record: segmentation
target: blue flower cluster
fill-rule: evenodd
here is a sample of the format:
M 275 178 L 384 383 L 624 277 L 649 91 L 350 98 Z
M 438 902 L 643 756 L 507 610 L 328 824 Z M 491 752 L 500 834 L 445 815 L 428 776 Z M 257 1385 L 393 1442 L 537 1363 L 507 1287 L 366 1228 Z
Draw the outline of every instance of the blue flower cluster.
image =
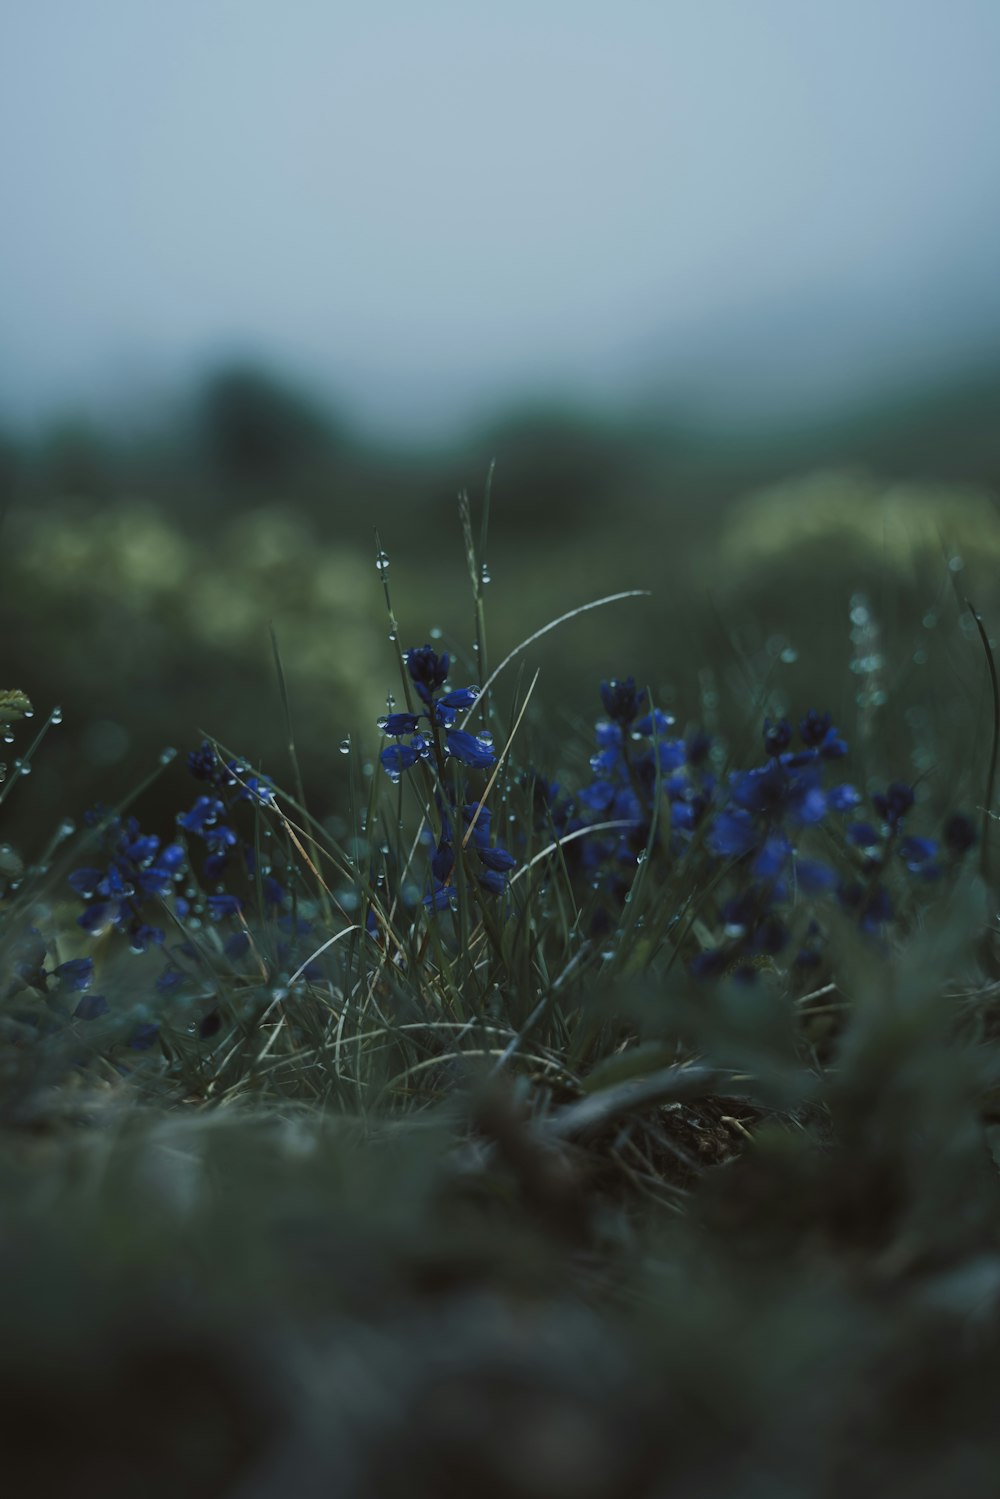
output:
M 143 952 L 151 945 L 162 945 L 165 931 L 147 921 L 144 906 L 151 899 L 161 904 L 183 877 L 186 859 L 183 845 L 175 842 L 163 847 L 158 836 L 142 834 L 136 818 L 115 816 L 106 821 L 103 838 L 107 858 L 103 866 L 88 866 L 76 870 L 69 877 L 70 886 L 87 904 L 77 923 L 94 937 L 110 928 L 115 928 L 127 937 L 134 951 Z M 92 827 L 105 821 L 100 808 L 85 815 Z
M 694 975 L 751 977 L 762 962 L 790 953 L 790 966 L 805 970 L 823 961 L 822 898 L 830 898 L 877 939 L 897 916 L 898 890 L 944 877 L 976 842 L 975 828 L 963 813 L 952 814 L 937 840 L 910 827 L 916 799 L 912 787 L 898 781 L 872 796 L 864 814 L 862 793 L 836 773 L 849 748 L 828 714 L 811 709 L 797 722 L 764 720 L 759 764 L 723 771 L 724 752 L 702 731 L 677 732 L 675 720 L 629 677 L 603 682 L 590 780 L 573 794 L 535 774 L 531 778 L 537 829 L 560 843 L 566 868 L 591 891 L 591 934 L 599 935 L 618 923 L 642 863 L 654 879 L 683 871 L 692 894 L 691 919 L 676 931 Z M 117 929 L 136 952 L 158 949 L 165 962 L 156 986 L 163 992 L 181 984 L 203 958 L 194 945 L 202 916 L 231 923 L 222 951 L 233 966 L 250 953 L 251 937 L 242 915 L 247 899 L 229 886 L 258 891 L 263 914 L 274 922 L 250 956 L 270 974 L 294 965 L 301 941 L 315 941 L 310 911 L 303 913 L 239 826 L 241 804 L 260 810 L 274 806 L 273 786 L 237 760 L 225 760 L 208 740 L 188 756 L 188 769 L 203 789 L 175 822 L 188 841 L 167 842 L 143 833 L 136 819 L 93 812 L 87 822 L 102 829 L 102 859 L 68 877 L 85 906 L 78 923 L 90 935 Z M 518 860 L 496 837 L 491 809 L 454 766 L 484 772 L 498 763 L 490 735 L 458 728 L 459 716 L 477 704 L 478 688 L 448 689 L 450 658 L 426 645 L 408 652 L 404 661 L 418 709 L 388 715 L 377 722 L 392 743 L 381 750 L 381 764 L 394 783 L 419 764 L 429 828 L 422 835 L 430 866 L 422 903 L 433 913 L 452 908 L 460 885 L 482 896 L 503 897 Z M 75 958 L 49 969 L 33 949 L 23 960 L 21 982 L 61 1004 L 73 995 L 75 1020 L 94 1020 L 109 1010 L 105 996 L 89 992 L 95 967 L 91 958 Z M 140 1050 L 156 1042 L 157 1022 L 140 1024 L 128 1044 Z M 197 879 L 187 865 L 190 839 L 204 846 Z M 213 1035 L 221 1020 L 215 1010 L 202 1018 L 202 1036 Z M 305 951 L 307 978 L 322 978 L 322 967 Z M 169 944 L 157 919 L 167 914 L 178 939 Z M 379 927 L 373 904 L 368 928 Z
M 469 843 L 478 861 L 477 886 L 489 894 L 500 895 L 505 889 L 507 877 L 518 861 L 491 837 L 492 819 L 490 810 L 477 800 L 466 800 L 467 792 L 456 794 L 445 774 L 448 758 L 471 769 L 487 770 L 497 763 L 491 735 L 485 731 L 475 735 L 456 727 L 459 713 L 476 705 L 480 690 L 474 686 L 445 691 L 451 663 L 448 653 L 437 654 L 428 644 L 408 651 L 405 658 L 408 676 L 423 706 L 422 711 L 393 713 L 376 721 L 381 731 L 398 742 L 382 750 L 380 760 L 391 780 L 398 783 L 403 772 L 424 761 L 436 773 L 434 797 L 441 825 L 436 839 L 432 836 L 431 881 L 423 903 L 433 911 L 448 909 L 454 896 L 453 878 L 456 860 L 456 844 Z M 472 833 L 455 834 L 463 826 Z
M 76 1019 L 93 1019 L 107 1012 L 109 1005 L 104 995 L 88 992 L 94 976 L 94 960 L 90 956 L 68 959 L 48 969 L 49 950 L 38 927 L 32 926 L 12 944 L 9 954 L 10 974 L 4 989 L 4 999 L 11 997 L 19 991 L 28 991 L 43 999 L 46 1007 L 44 1013 L 35 1008 L 12 1009 L 12 1019 L 46 1033 L 57 1030 L 65 1017 L 67 1005 L 73 1004 L 72 1016 Z
M 637 859 L 649 854 L 660 857 L 666 851 L 678 858 L 704 820 L 717 785 L 710 766 L 708 737 L 698 733 L 685 740 L 672 734 L 675 717 L 650 705 L 647 695 L 639 693 L 633 677 L 602 683 L 601 696 L 607 717 L 595 724 L 596 752 L 589 761 L 594 778 L 574 795 L 562 795 L 558 785 L 533 776 L 536 813 L 541 829 L 566 842 L 564 855 L 570 868 L 581 872 L 606 899 L 595 916 L 595 930 L 605 930 L 634 879 Z M 594 833 L 580 837 L 590 827 Z
M 469 842 L 478 861 L 477 883 L 488 894 L 501 895 L 504 891 L 507 877 L 517 865 L 517 860 L 504 848 L 491 840 L 492 814 L 488 808 L 475 802 L 463 806 L 463 819 L 466 827 L 473 826 Z M 452 882 L 456 857 L 453 817 L 446 813 L 440 803 L 442 830 L 431 860 L 432 885 L 423 903 L 433 910 L 443 910 L 449 906 L 455 893 Z
M 223 762 L 209 741 L 204 741 L 200 747 L 188 755 L 188 768 L 193 777 L 211 786 L 211 792 L 199 796 L 188 812 L 178 815 L 177 823 L 183 830 L 200 838 L 209 850 L 201 870 L 202 878 L 208 883 L 214 883 L 222 877 L 237 850 L 242 850 L 250 877 L 254 875 L 254 851 L 231 826 L 231 814 L 239 803 L 246 802 L 267 806 L 273 802 L 273 788 L 268 779 L 251 774 L 246 766 L 234 759 Z M 272 896 L 272 903 L 278 903 L 284 896 L 277 889 Z
M 600 694 L 607 717 L 596 724 L 597 751 L 590 760 L 593 779 L 574 795 L 561 795 L 559 787 L 534 777 L 536 822 L 564 842 L 567 865 L 581 873 L 601 896 L 591 928 L 597 934 L 611 926 L 635 877 L 637 861 L 649 856 L 672 866 L 698 843 L 721 868 L 710 883 L 716 893 L 713 920 L 702 925 L 717 936 L 690 960 L 691 972 L 705 976 L 734 972 L 749 977 L 762 959 L 777 956 L 792 942 L 791 916 L 805 898 L 832 895 L 870 933 L 879 934 L 894 914 L 886 877 L 893 860 L 910 875 L 933 880 L 975 843 L 975 830 L 967 817 L 956 812 L 945 826 L 943 842 L 905 831 L 905 819 L 914 804 L 913 788 L 897 782 L 871 799 L 880 824 L 846 820 L 863 798 L 850 782 L 827 783 L 828 768 L 848 755 L 848 746 L 828 714 L 809 709 L 795 730 L 787 719 L 763 724 L 763 763 L 718 779 L 711 769 L 711 740 L 701 732 L 672 737 L 673 717 L 653 707 L 631 677 L 603 683 Z M 818 962 L 821 930 L 814 917 L 806 922 L 795 961 L 805 968 Z M 822 824 L 828 858 L 820 859 L 803 850 Z
M 398 782 L 403 772 L 433 755 L 440 761 L 447 755 L 472 769 L 491 768 L 496 759 L 489 733 L 474 735 L 455 727 L 459 713 L 472 707 L 478 699 L 479 689 L 473 686 L 441 693 L 447 682 L 450 665 L 449 653 L 438 654 L 428 645 L 410 650 L 406 655 L 406 667 L 416 692 L 424 706 L 423 711 L 394 713 L 379 719 L 377 725 L 384 734 L 398 741 L 381 752 L 381 762 L 391 780 Z M 428 726 L 426 731 L 419 727 L 424 720 Z
M 847 829 L 846 840 L 858 853 L 858 877 L 840 882 L 837 892 L 842 905 L 855 912 L 864 930 L 873 931 L 893 918 L 893 907 L 884 879 L 894 858 L 913 876 L 929 881 L 938 879 L 975 844 L 977 835 L 971 820 L 962 813 L 953 813 L 945 823 L 941 840 L 905 832 L 906 819 L 915 802 L 914 789 L 905 783 L 895 782 L 870 799 L 879 822 L 855 821 Z
M 198 959 L 190 938 L 205 913 L 214 923 L 241 916 L 246 900 L 220 884 L 223 876 L 254 881 L 259 873 L 263 908 L 288 935 L 275 946 L 274 961 L 279 968 L 292 958 L 299 940 L 311 931 L 311 923 L 281 908 L 288 902 L 287 892 L 265 863 L 259 869 L 255 847 L 234 827 L 241 802 L 266 807 L 273 803 L 272 785 L 236 760 L 224 761 L 207 740 L 187 757 L 190 774 L 210 788 L 175 819 L 180 830 L 203 843 L 207 851 L 200 868 L 201 881 L 217 888 L 203 897 L 185 884 L 191 877 L 185 845 L 178 841 L 163 847 L 157 836 L 143 834 L 136 818 L 108 817 L 99 807 L 85 816 L 88 824 L 102 827 L 103 864 L 78 869 L 69 876 L 69 884 L 87 904 L 77 922 L 93 937 L 113 927 L 127 937 L 134 953 L 157 947 L 166 959 L 155 986 L 162 993 L 178 987 L 186 978 L 186 965 Z M 54 973 L 63 989 L 72 978 L 81 990 L 88 986 L 94 965 L 89 957 L 61 965 Z M 234 962 L 249 950 L 249 935 L 241 920 L 224 943 L 225 955 Z M 74 1018 L 89 1020 L 108 1012 L 104 996 L 87 994 L 74 1011 Z M 152 1045 L 158 1031 L 155 1021 L 140 1026 L 129 1043 L 136 1050 Z M 181 940 L 168 945 L 163 927 L 152 921 L 151 912 L 172 914 Z

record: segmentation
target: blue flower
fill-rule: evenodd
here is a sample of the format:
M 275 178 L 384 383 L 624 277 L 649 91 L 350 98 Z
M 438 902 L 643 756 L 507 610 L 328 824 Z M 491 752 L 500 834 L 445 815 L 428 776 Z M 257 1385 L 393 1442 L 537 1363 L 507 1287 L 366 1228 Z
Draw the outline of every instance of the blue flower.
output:
M 408 712 L 392 713 L 379 721 L 378 725 L 387 736 L 400 736 L 414 733 L 417 728 L 420 715 Z
M 417 743 L 392 745 L 383 750 L 380 755 L 380 761 L 392 780 L 398 781 L 402 772 L 416 764 L 421 755 L 423 744 L 422 740 L 419 749 Z
M 233 801 L 251 800 L 266 805 L 273 801 L 273 787 L 267 778 L 251 774 L 248 767 L 234 758 L 223 763 L 211 743 L 206 739 L 198 749 L 189 753 L 187 760 L 189 772 L 196 778 L 207 782 L 217 789 L 229 792 L 231 788 L 238 788 Z
M 907 783 L 895 782 L 890 784 L 885 793 L 873 796 L 872 801 L 878 813 L 893 830 L 912 807 L 915 799 L 913 790 Z
M 432 873 L 437 884 L 442 886 L 449 881 L 454 867 L 455 860 L 454 849 L 450 840 L 445 837 L 439 843 L 431 862 Z
M 659 737 L 676 723 L 674 716 L 661 709 L 654 709 L 635 720 L 632 731 L 633 735 L 650 736 Z
M 767 837 L 753 861 L 752 871 L 756 878 L 769 881 L 775 879 L 780 874 L 792 852 L 792 846 L 784 833 L 776 832 Z
M 860 794 L 854 786 L 846 783 L 832 787 L 827 792 L 827 802 L 831 810 L 839 812 L 847 811 L 860 804 L 862 799 Z
M 507 873 L 517 867 L 517 859 L 506 850 L 499 846 L 477 844 L 477 852 L 482 863 L 492 871 L 502 874 Z
M 225 805 L 217 796 L 200 795 L 187 813 L 177 814 L 177 823 L 185 830 L 204 837 L 209 829 L 216 825 L 225 812 Z
M 723 809 L 715 819 L 708 836 L 708 846 L 717 856 L 738 858 L 750 852 L 757 846 L 758 832 L 749 811 L 738 809 Z
M 188 769 L 195 778 L 209 782 L 214 782 L 219 766 L 219 760 L 213 747 L 206 739 L 197 750 L 189 752 L 187 759 Z
M 224 916 L 238 914 L 242 909 L 242 901 L 237 897 L 228 893 L 222 893 L 207 896 L 206 903 L 209 913 L 213 920 L 221 920 Z
M 136 953 L 146 952 L 150 946 L 159 946 L 163 944 L 165 936 L 163 929 L 142 922 L 129 933 L 131 946 Z
M 623 680 L 614 679 L 609 682 L 603 682 L 600 687 L 600 694 L 605 710 L 613 721 L 625 727 L 629 726 L 639 715 L 642 706 L 643 696 L 637 691 L 634 677 L 630 676 Z
M 93 977 L 94 961 L 92 957 L 69 959 L 53 969 L 53 975 L 57 980 L 61 989 L 71 992 L 82 992 L 88 987 Z
M 940 867 L 933 862 L 938 854 L 938 842 L 929 838 L 912 835 L 908 835 L 901 840 L 898 850 L 898 854 L 910 873 L 919 874 L 925 878 L 932 879 L 940 875 Z
M 439 705 L 449 709 L 459 711 L 468 709 L 476 703 L 480 694 L 478 687 L 469 687 L 453 690 L 439 700 Z
M 137 1051 L 147 1050 L 154 1045 L 158 1037 L 160 1028 L 157 1022 L 144 1022 L 137 1027 L 128 1044 L 131 1049 Z
M 463 730 L 451 729 L 446 732 L 446 752 L 470 768 L 487 768 L 495 765 L 496 757 L 491 740 L 481 735 L 477 737 Z
M 810 709 L 800 721 L 799 736 L 805 750 L 797 752 L 786 751 L 780 755 L 782 763 L 792 766 L 802 765 L 817 758 L 830 759 L 843 758 L 848 752 L 848 746 L 832 723 L 830 713 Z
M 163 898 L 172 891 L 177 878 L 183 872 L 184 850 L 180 844 L 172 844 L 161 850 L 159 838 L 142 834 L 136 819 L 115 817 L 109 822 L 105 831 L 105 844 L 110 856 L 105 869 L 89 866 L 75 870 L 68 876 L 68 884 L 89 904 L 78 920 L 79 926 L 94 935 L 112 925 L 126 935 L 135 951 L 144 951 L 149 945 L 163 942 L 163 931 L 147 923 L 142 910 L 144 897 Z
M 87 1021 L 99 1018 L 110 1010 L 107 999 L 101 994 L 88 994 L 81 998 L 73 1013 L 73 1018 Z
M 450 666 L 450 659 L 447 653 L 443 653 L 439 656 L 428 644 L 422 647 L 412 649 L 406 653 L 406 663 L 407 669 L 419 695 L 425 703 L 430 703 L 436 691 L 446 683 Z
M 792 732 L 791 726 L 787 718 L 782 718 L 777 724 L 772 725 L 770 719 L 765 719 L 763 734 L 765 752 L 770 756 L 776 756 L 788 749 L 791 742 Z
M 773 820 L 789 816 L 798 824 L 813 824 L 822 820 L 827 810 L 827 799 L 822 789 L 818 769 L 809 768 L 790 773 L 792 767 L 773 759 L 765 767 L 730 774 L 730 793 L 737 806 Z

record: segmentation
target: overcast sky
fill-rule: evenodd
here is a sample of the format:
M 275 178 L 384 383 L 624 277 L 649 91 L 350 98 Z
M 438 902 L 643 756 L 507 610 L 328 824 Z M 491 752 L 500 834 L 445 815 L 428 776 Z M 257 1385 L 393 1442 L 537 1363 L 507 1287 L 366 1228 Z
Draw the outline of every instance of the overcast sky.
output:
M 0 413 L 30 417 L 59 403 L 150 392 L 223 354 L 254 353 L 320 379 L 366 421 L 399 430 L 462 419 L 485 400 L 528 391 L 626 392 L 658 368 L 676 382 L 718 379 L 731 396 L 753 381 L 756 360 L 793 394 L 802 372 L 933 363 L 941 347 L 1000 333 L 1000 0 L 362 0 L 0 0 Z

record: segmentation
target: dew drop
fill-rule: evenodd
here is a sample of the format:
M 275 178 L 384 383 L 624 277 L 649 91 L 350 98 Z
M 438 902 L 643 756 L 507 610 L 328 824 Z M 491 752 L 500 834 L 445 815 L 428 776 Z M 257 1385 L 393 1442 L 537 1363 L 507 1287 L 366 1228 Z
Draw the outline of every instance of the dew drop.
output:
M 429 631 L 430 640 L 438 640 L 442 638 L 443 632 L 440 626 L 433 626 Z
M 386 704 L 387 712 L 391 713 L 395 707 L 396 703 L 396 700 L 393 694 L 389 692 L 386 697 Z
M 70 818 L 65 818 L 60 823 L 57 830 L 57 837 L 61 840 L 70 837 L 76 830 L 76 824 L 74 820 Z
M 350 753 L 351 745 L 350 735 L 341 740 L 338 747 L 339 751 L 342 755 L 347 755 Z
M 31 766 L 29 762 L 20 760 L 16 760 L 14 764 L 15 772 L 19 774 L 23 777 L 28 776 L 31 772 Z
M 376 721 L 376 728 L 381 732 L 385 731 L 388 720 L 387 716 L 381 715 Z
M 964 570 L 965 564 L 962 556 L 955 556 L 950 559 L 948 564 L 949 570 L 953 573 L 958 573 Z
M 938 617 L 935 611 L 931 610 L 926 613 L 923 617 L 922 622 L 924 628 L 929 630 L 934 628 L 938 621 Z
M 23 716 L 26 720 L 34 717 L 34 710 L 29 708 L 23 711 Z
M 394 629 L 390 629 L 388 633 L 388 639 L 393 643 L 397 641 L 398 637 L 398 632 Z
M 159 758 L 160 765 L 168 765 L 178 756 L 178 750 L 173 747 L 166 747 L 161 752 Z
M 797 661 L 798 657 L 798 652 L 793 646 L 787 646 L 780 652 L 780 660 L 785 664 L 791 664 Z
M 3 741 L 8 744 L 13 743 L 15 737 L 13 732 L 8 728 L 3 735 Z
M 63 711 L 61 707 L 57 706 L 51 710 L 49 722 L 53 725 L 58 725 L 62 723 L 63 719 Z
M 482 562 L 480 573 L 481 583 L 484 585 L 491 584 L 492 578 L 487 562 Z
M 380 550 L 377 554 L 376 559 L 376 568 L 380 575 L 384 577 L 389 565 L 389 558 L 387 554 L 384 550 Z

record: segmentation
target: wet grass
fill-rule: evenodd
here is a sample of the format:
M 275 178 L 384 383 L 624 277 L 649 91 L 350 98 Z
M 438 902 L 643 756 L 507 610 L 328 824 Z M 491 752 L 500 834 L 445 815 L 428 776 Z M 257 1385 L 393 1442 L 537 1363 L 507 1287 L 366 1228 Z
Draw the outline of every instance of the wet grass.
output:
M 994 1156 L 1000 1112 L 1000 970 L 993 917 L 991 595 L 970 552 L 899 569 L 851 550 L 800 551 L 711 582 L 710 607 L 671 600 L 671 630 L 650 632 L 645 599 L 584 596 L 550 632 L 493 625 L 504 570 L 486 588 L 483 535 L 467 518 L 464 640 L 455 635 L 454 683 L 484 686 L 469 723 L 492 734 L 496 764 L 472 772 L 429 757 L 393 786 L 382 768 L 375 731 L 345 726 L 339 814 L 313 815 L 293 686 L 275 732 L 294 749 L 270 796 L 237 800 L 256 769 L 218 743 L 219 764 L 234 757 L 224 819 L 255 859 L 226 873 L 242 909 L 213 918 L 199 837 L 172 824 L 153 830 L 186 846 L 182 900 L 152 892 L 142 910 L 165 934 L 141 953 L 112 919 L 88 937 L 68 874 L 108 858 L 99 818 L 25 862 L 5 849 L 0 1023 L 0 1276 L 4 1469 L 43 1492 L 246 1494 L 718 1495 L 993 1494 L 1000 1453 L 994 1417 L 1000 1362 L 1000 1193 Z M 829 707 L 852 752 L 833 768 L 866 802 L 893 779 L 917 786 L 909 834 L 936 838 L 954 810 L 973 817 L 980 842 L 927 881 L 902 866 L 893 843 L 877 869 L 831 823 L 798 829 L 796 854 L 888 886 L 893 919 L 864 930 L 852 906 L 796 887 L 780 905 L 789 940 L 774 951 L 744 946 L 724 901 L 747 891 L 746 863 L 712 854 L 712 812 L 681 847 L 672 843 L 662 774 L 626 869 L 612 812 L 573 828 L 537 790 L 540 778 L 576 795 L 591 781 L 592 729 L 547 669 L 546 649 L 561 638 L 595 683 L 613 673 L 602 652 L 632 637 L 654 702 L 671 709 L 686 743 L 699 723 L 711 731 L 714 784 L 760 761 L 761 721 Z M 471 827 L 455 855 L 442 911 L 424 905 L 444 813 L 471 800 L 518 862 L 498 897 L 482 892 Z M 182 811 L 199 791 L 180 756 L 150 772 Z M 394 583 L 387 595 L 390 656 L 415 643 Z M 8 712 L 22 759 L 43 763 L 45 739 L 32 752 L 13 703 Z M 815 920 L 823 929 L 818 963 L 794 961 Z M 714 979 L 697 975 L 699 955 L 722 950 Z M 85 987 L 62 964 L 93 956 Z M 588 864 L 582 850 L 605 837 L 611 853 Z M 98 992 L 107 1009 L 76 1014 Z

